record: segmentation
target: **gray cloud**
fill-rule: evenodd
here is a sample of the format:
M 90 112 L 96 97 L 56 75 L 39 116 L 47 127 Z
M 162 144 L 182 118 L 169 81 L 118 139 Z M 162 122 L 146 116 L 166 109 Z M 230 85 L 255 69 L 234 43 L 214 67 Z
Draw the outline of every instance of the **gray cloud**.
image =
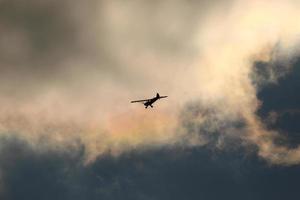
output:
M 226 152 L 213 150 L 205 148 L 193 148 L 184 150 L 175 148 L 159 148 L 151 151 L 129 152 L 118 158 L 107 155 L 87 166 L 82 165 L 84 147 L 68 152 L 49 151 L 45 152 L 38 152 L 24 141 L 14 138 L 1 138 L 1 162 L 0 166 L 4 187 L 0 194 L 1 198 L 9 200 L 50 199 L 78 200 L 91 199 L 176 199 L 188 198 L 192 200 L 204 197 L 209 200 L 224 198 L 229 199 L 271 199 L 275 200 L 285 198 L 293 199 L 297 197 L 299 193 L 297 183 L 299 179 L 299 166 L 287 168 L 275 167 L 271 168 L 267 166 L 253 154 L 243 150 Z

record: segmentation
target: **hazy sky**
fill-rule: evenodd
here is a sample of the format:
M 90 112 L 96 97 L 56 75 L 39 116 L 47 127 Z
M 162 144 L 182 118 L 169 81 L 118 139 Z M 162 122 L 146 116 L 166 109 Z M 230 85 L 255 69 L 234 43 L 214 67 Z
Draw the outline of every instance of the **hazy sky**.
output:
M 300 27 L 298 23 L 300 4 L 297 0 L 192 0 L 186 1 L 176 0 L 152 1 L 140 0 L 124 1 L 92 0 L 88 1 L 74 0 L 55 1 L 19 0 L 0 0 L 0 196 L 6 199 L 228 199 L 298 199 L 300 194 L 296 186 L 299 178 L 300 150 L 299 126 L 300 108 L 299 82 L 300 68 L 299 53 Z M 153 97 L 157 92 L 170 97 L 154 104 L 154 108 L 145 110 L 142 104 L 130 104 L 131 100 Z

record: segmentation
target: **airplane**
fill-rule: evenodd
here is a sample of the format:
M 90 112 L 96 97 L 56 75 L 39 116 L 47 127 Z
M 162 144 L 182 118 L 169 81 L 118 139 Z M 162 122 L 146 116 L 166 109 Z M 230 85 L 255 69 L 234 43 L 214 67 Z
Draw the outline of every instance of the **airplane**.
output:
M 148 107 L 149 105 L 152 109 L 153 107 L 153 105 L 152 104 L 158 100 L 162 98 L 165 98 L 169 96 L 160 96 L 158 92 L 156 95 L 156 97 L 149 99 L 139 100 L 131 101 L 131 103 L 133 103 L 142 102 L 144 105 L 146 110 Z

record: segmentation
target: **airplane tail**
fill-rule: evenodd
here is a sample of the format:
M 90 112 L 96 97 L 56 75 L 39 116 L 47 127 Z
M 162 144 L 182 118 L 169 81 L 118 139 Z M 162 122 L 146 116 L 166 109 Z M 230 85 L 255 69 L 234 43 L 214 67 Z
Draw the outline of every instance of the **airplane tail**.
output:
M 160 98 L 160 96 L 158 92 L 156 96 L 158 98 Z

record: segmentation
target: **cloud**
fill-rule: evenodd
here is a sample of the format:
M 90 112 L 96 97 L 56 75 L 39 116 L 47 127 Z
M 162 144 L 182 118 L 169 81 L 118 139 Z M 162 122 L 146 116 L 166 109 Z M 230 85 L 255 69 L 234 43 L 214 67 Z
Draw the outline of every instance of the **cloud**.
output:
M 299 164 L 299 148 L 292 149 L 274 143 L 280 134 L 277 130 L 269 130 L 257 114 L 262 102 L 258 99 L 257 94 L 266 85 L 274 83 L 290 71 L 292 60 L 298 53 L 297 45 L 299 38 L 300 29 L 292 19 L 297 19 L 299 5 L 298 1 L 232 1 L 228 2 L 218 1 L 185 2 L 179 1 L 160 1 L 150 2 L 144 1 L 122 2 L 93 1 L 90 5 L 80 1 L 67 1 L 60 3 L 49 1 L 42 3 L 31 1 L 25 2 L 15 1 L 1 1 L 1 22 L 3 26 L 0 38 L 0 50 L 2 57 L 0 67 L 5 73 L 1 73 L 0 128 L 2 135 L 13 134 L 27 141 L 38 150 L 49 149 L 65 149 L 86 146 L 86 161 L 93 161 L 97 156 L 109 153 L 115 155 L 131 150 L 152 148 L 160 146 L 198 146 L 212 144 L 219 148 L 226 148 L 230 142 L 238 140 L 245 146 L 256 146 L 260 156 L 272 163 L 283 164 Z M 129 104 L 130 100 L 148 97 L 157 92 L 169 95 L 169 99 L 159 102 L 158 109 L 144 111 L 143 106 Z
M 180 91 L 181 86 L 176 86 L 176 80 L 181 83 L 180 76 L 185 70 L 185 65 L 192 57 L 189 53 L 195 52 L 190 35 L 194 33 L 196 28 L 193 23 L 198 21 L 202 16 L 193 5 L 188 4 L 178 1 L 172 4 L 159 2 L 154 3 L 142 2 L 125 3 L 121 1 L 111 2 L 96 1 L 88 5 L 81 1 L 75 2 L 67 1 L 60 3 L 49 1 L 40 4 L 30 0 L 26 5 L 19 1 L 2 1 L 2 22 L 7 25 L 3 29 L 1 48 L 4 58 L 0 65 L 7 74 L 2 74 L 0 91 L 2 95 L 1 104 L 0 128 L 2 134 L 14 134 L 26 139 L 37 148 L 41 146 L 60 148 L 77 145 L 79 140 L 85 144 L 89 150 L 88 159 L 107 152 L 119 152 L 140 147 L 174 143 L 178 135 L 174 130 L 176 124 L 177 108 L 183 101 L 175 103 L 162 103 L 159 113 L 154 111 L 145 113 L 143 108 L 128 104 L 134 98 L 145 98 L 157 92 L 165 93 L 175 98 L 179 97 L 177 91 L 184 98 L 184 91 Z M 206 8 L 211 7 L 214 3 L 204 2 L 200 5 Z M 149 21 L 154 12 L 157 17 Z M 6 43 L 11 43 L 12 47 L 8 49 Z M 25 18 L 17 18 L 21 15 Z M 173 76 L 169 76 L 170 71 Z
M 237 151 L 226 152 L 213 150 L 208 148 L 192 148 L 183 150 L 175 148 L 157 148 L 150 151 L 140 151 L 128 152 L 117 158 L 107 154 L 97 159 L 91 164 L 86 166 L 82 164 L 84 148 L 76 148 L 68 152 L 51 151 L 43 152 L 38 152 L 25 141 L 11 137 L 1 138 L 0 166 L 4 187 L 0 194 L 1 198 L 10 200 L 49 199 L 79 200 L 84 199 L 152 199 L 180 199 L 187 197 L 192 200 L 204 197 L 209 200 L 222 198 L 231 199 L 271 199 L 278 200 L 284 198 L 292 199 L 298 196 L 299 166 L 287 168 L 267 166 L 253 154 L 249 154 L 241 148 Z

